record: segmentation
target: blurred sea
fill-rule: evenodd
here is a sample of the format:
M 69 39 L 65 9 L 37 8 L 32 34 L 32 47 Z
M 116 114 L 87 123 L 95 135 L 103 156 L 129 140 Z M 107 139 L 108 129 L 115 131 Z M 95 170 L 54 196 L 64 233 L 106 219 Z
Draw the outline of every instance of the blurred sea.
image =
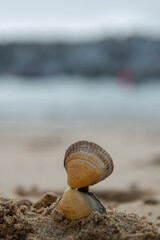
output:
M 101 79 L 96 81 L 78 77 L 69 77 L 67 76 L 36 80 L 11 77 L 2 76 L 0 80 L 0 125 L 17 124 L 59 124 L 72 123 L 70 124 L 101 123 L 103 124 L 108 123 L 127 122 L 129 123 L 136 122 L 156 124 L 160 124 L 160 83 L 152 81 L 145 83 L 136 85 L 132 84 L 125 84 L 116 79 Z

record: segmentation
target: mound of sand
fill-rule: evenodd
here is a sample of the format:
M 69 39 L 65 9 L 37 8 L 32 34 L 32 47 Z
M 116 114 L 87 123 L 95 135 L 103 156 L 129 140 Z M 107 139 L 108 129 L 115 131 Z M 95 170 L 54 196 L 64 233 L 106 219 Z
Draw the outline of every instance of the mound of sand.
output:
M 31 240 L 36 239 L 45 240 L 58 239 L 65 240 L 73 239 L 90 240 L 94 239 L 105 240 L 143 240 L 159 240 L 160 238 L 157 227 L 152 223 L 147 221 L 145 218 L 141 218 L 134 214 L 126 214 L 126 213 L 113 210 L 107 210 L 107 214 L 100 215 L 99 213 L 95 212 L 85 218 L 77 220 L 71 220 L 65 219 L 63 213 L 57 210 L 56 207 L 58 196 L 52 193 L 46 193 L 38 201 L 34 203 L 29 200 L 24 199 L 19 201 L 1 198 L 0 201 L 0 239 L 22 239 Z

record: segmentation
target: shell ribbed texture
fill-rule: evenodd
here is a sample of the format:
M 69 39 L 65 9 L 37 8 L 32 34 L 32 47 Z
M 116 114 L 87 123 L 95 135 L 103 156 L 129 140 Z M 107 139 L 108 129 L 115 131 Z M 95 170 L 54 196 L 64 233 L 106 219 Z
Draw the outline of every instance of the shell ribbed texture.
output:
M 69 147 L 65 154 L 64 161 L 64 165 L 67 171 L 68 183 L 69 186 L 75 188 L 80 188 L 95 184 L 101 181 L 106 178 L 112 173 L 113 169 L 113 162 L 111 157 L 108 152 L 107 152 L 102 148 L 96 144 L 91 142 L 83 141 L 79 141 Z
M 85 217 L 89 215 L 93 211 L 97 211 L 102 214 L 107 212 L 105 208 L 93 193 L 88 192 L 88 187 L 97 183 L 108 177 L 112 172 L 114 167 L 112 159 L 108 152 L 106 151 L 98 145 L 94 143 L 86 141 L 79 141 L 70 146 L 67 150 L 65 154 L 64 161 L 64 166 L 67 172 L 67 182 L 70 187 L 64 193 L 57 206 L 57 209 L 62 210 L 65 217 L 69 219 L 77 219 Z

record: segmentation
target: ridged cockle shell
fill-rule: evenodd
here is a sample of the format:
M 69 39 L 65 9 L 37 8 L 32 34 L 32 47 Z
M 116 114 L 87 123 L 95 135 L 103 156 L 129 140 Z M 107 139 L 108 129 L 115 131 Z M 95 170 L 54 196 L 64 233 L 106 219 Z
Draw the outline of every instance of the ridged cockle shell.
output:
M 75 189 L 69 188 L 64 192 L 64 193 L 57 206 L 57 209 L 63 211 L 64 216 L 68 219 L 77 219 L 82 218 L 87 216 L 93 211 L 97 211 L 102 214 L 102 213 L 106 213 L 105 207 L 101 204 L 99 200 L 95 197 L 93 193 L 80 191 Z
M 67 181 L 69 186 L 73 188 L 81 188 L 89 186 L 97 183 L 106 178 L 112 173 L 113 169 L 113 164 L 111 156 L 102 148 L 96 144 L 91 142 L 85 141 L 79 141 L 70 146 L 67 150 L 65 154 L 64 161 L 64 165 L 66 169 L 67 173 Z

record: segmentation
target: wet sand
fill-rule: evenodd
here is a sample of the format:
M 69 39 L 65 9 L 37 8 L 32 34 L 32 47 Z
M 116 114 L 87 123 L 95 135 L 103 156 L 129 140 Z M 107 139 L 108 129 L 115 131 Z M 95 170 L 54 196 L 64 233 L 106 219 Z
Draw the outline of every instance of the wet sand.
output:
M 97 126 L 96 124 L 88 127 L 83 125 L 69 127 L 63 126 L 43 126 L 27 127 L 23 128 L 19 127 L 6 127 L 0 128 L 0 182 L 1 206 L 0 210 L 1 230 L 1 239 L 13 239 L 13 236 L 18 239 L 128 239 L 160 239 L 160 210 L 160 130 L 157 126 L 143 125 L 123 125 L 117 126 L 111 125 Z M 66 220 L 61 212 L 55 209 L 57 196 L 53 195 L 62 195 L 67 186 L 66 181 L 66 174 L 63 165 L 63 159 L 65 151 L 72 143 L 82 139 L 95 142 L 107 150 L 111 155 L 113 159 L 115 167 L 113 174 L 109 178 L 89 189 L 98 196 L 107 209 L 107 215 L 102 215 L 95 213 L 88 217 L 82 220 Z M 50 195 L 48 204 L 46 194 L 43 200 L 42 195 L 49 191 L 55 193 Z M 37 202 L 42 204 L 36 205 Z

